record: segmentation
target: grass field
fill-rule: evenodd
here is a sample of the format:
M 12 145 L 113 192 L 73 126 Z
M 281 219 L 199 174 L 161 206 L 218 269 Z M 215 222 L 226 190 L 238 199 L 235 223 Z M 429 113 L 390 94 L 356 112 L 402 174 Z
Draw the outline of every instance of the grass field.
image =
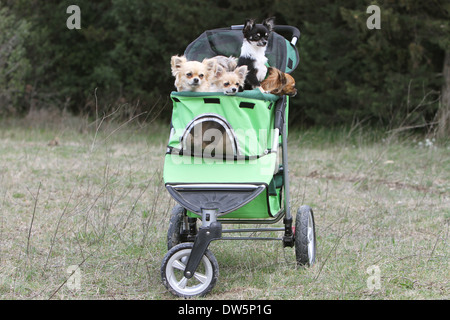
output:
M 161 283 L 160 266 L 166 250 L 166 237 L 170 211 L 175 204 L 165 190 L 162 179 L 163 159 L 168 131 L 166 126 L 154 123 L 140 125 L 135 121 L 116 123 L 105 121 L 91 122 L 58 114 L 53 117 L 39 115 L 23 120 L 1 120 L 0 133 L 0 299 L 174 299 Z M 309 204 L 314 210 L 318 245 L 317 263 L 309 269 L 296 268 L 294 249 L 283 248 L 281 242 L 247 241 L 216 241 L 209 246 L 219 262 L 220 274 L 216 287 L 205 299 L 450 299 L 449 252 L 450 190 L 450 145 L 448 140 L 434 141 L 431 137 L 403 136 L 355 128 L 355 130 L 329 129 L 290 130 L 289 155 L 291 186 L 291 205 L 294 211 L 302 204 Z M 375 275 L 379 280 L 379 287 L 369 286 L 368 281 Z M 80 282 L 68 278 L 74 269 Z

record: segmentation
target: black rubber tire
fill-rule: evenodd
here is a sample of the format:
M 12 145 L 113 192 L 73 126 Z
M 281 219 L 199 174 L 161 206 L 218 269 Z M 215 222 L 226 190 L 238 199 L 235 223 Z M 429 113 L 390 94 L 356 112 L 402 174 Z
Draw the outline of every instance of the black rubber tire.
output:
M 169 226 L 167 234 L 167 246 L 168 250 L 177 245 L 186 241 L 182 241 L 181 234 L 183 232 L 188 232 L 185 229 L 185 219 L 188 219 L 186 215 L 186 209 L 183 207 L 177 204 L 172 210 L 171 218 L 170 219 Z
M 312 209 L 308 206 L 304 205 L 299 208 L 297 212 L 295 224 L 295 231 L 294 238 L 296 259 L 299 266 L 311 266 L 315 263 L 316 253 L 316 236 L 314 218 Z
M 179 205 L 176 205 L 172 210 L 167 236 L 167 244 L 168 250 L 169 250 L 176 245 L 181 243 L 180 239 L 181 229 L 183 225 L 183 223 L 184 217 L 186 213 L 186 209 Z
M 186 280 L 183 274 L 183 267 L 186 263 L 194 244 L 190 242 L 180 244 L 169 250 L 162 261 L 161 270 L 161 276 L 163 285 L 174 295 L 179 297 L 188 298 L 199 296 L 204 296 L 210 292 L 214 287 L 219 276 L 219 268 L 218 263 L 211 251 L 207 249 L 194 276 L 190 279 Z M 199 283 L 192 286 L 188 285 L 192 283 Z M 183 282 L 184 286 L 179 285 Z M 175 275 L 175 268 L 177 274 Z

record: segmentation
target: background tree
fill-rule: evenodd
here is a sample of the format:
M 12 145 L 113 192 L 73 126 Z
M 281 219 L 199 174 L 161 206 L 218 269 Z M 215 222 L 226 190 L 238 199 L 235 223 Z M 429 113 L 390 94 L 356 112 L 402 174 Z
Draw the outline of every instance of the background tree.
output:
M 26 56 L 24 44 L 29 34 L 29 24 L 25 21 L 17 19 L 15 15 L 7 8 L 0 8 L 0 99 L 0 114 L 13 113 L 16 111 L 16 106 L 20 106 L 22 103 L 21 99 L 26 91 L 25 75 L 29 72 L 30 64 Z
M 331 1 L 289 0 L 278 1 L 204 0 L 187 1 L 143 0 L 104 0 L 96 1 L 80 0 L 76 3 L 81 9 L 81 30 L 69 30 L 66 26 L 66 8 L 73 3 L 69 1 L 0 0 L 1 24 L 0 45 L 11 38 L 22 39 L 15 44 L 15 55 L 0 47 L 0 57 L 21 61 L 18 67 L 0 80 L 0 95 L 9 99 L 0 101 L 2 107 L 24 112 L 31 108 L 46 108 L 50 106 L 67 109 L 75 113 L 93 113 L 97 94 L 100 108 L 127 103 L 138 106 L 135 112 L 151 110 L 158 101 L 164 105 L 174 87 L 169 64 L 171 55 L 182 54 L 187 45 L 205 30 L 243 23 L 249 16 L 259 20 L 275 15 L 277 23 L 297 26 L 303 32 L 299 43 L 300 63 L 293 75 L 297 79 L 298 96 L 291 100 L 290 120 L 292 125 L 350 125 L 355 122 L 377 125 L 390 129 L 399 127 L 432 130 L 438 128 L 442 135 L 449 134 L 448 79 L 448 66 L 444 71 L 444 62 L 450 48 L 449 5 L 442 0 L 423 1 L 417 0 L 388 0 L 371 2 L 356 0 Z M 369 30 L 365 23 L 369 16 L 366 12 L 368 4 L 377 4 L 381 10 L 381 29 Z M 171 108 L 165 108 L 164 115 L 169 116 Z M 5 64 L 0 65 L 0 72 L 6 72 Z

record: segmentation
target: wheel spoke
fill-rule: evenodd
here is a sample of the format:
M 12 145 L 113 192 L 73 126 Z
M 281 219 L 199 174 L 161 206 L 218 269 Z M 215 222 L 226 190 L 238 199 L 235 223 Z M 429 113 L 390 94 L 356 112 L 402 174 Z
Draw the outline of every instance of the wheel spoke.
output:
M 204 283 L 207 281 L 207 276 L 203 274 L 196 272 L 195 271 L 194 276 L 195 278 L 203 284 Z
M 183 276 L 183 277 L 177 284 L 178 288 L 185 289 L 185 288 L 187 284 L 188 279 L 187 278 Z
M 175 260 L 172 265 L 172 267 L 176 268 L 176 269 L 184 271 L 186 267 L 187 266 L 180 261 L 179 260 Z

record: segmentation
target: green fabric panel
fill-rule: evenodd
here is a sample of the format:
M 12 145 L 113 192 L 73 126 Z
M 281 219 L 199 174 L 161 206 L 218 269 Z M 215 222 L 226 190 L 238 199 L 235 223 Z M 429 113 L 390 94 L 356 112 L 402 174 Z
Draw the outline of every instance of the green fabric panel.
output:
M 280 204 L 281 200 L 281 189 L 277 189 L 277 195 L 275 196 L 270 196 L 269 199 L 269 203 L 272 216 L 273 215 L 275 215 L 281 208 Z
M 264 94 L 257 90 L 245 91 L 234 96 L 227 96 L 221 93 L 172 92 L 171 96 L 173 103 L 172 124 L 173 130 L 168 146 L 175 148 L 181 148 L 180 140 L 186 128 L 193 119 L 203 114 L 216 114 L 226 119 L 235 133 L 242 152 L 248 156 L 261 154 L 265 149 L 272 147 L 272 130 L 274 126 L 275 103 L 280 97 L 269 94 Z M 225 160 L 220 158 L 214 159 L 166 154 L 164 168 L 164 181 L 169 184 L 188 183 L 252 183 L 269 185 L 272 180 L 277 158 L 276 154 L 269 153 L 255 160 Z M 267 189 L 249 203 L 235 211 L 223 216 L 227 218 L 268 218 L 280 211 L 280 188 L 275 195 L 269 197 Z M 239 106 L 242 102 L 253 106 L 253 108 L 243 108 Z M 208 101 L 213 103 L 206 103 L 204 99 L 209 99 Z M 218 98 L 221 103 L 214 103 Z M 197 215 L 190 213 L 193 217 Z M 255 133 L 252 136 L 252 129 Z
M 299 61 L 299 57 L 297 49 L 288 41 L 286 39 L 286 50 L 287 48 L 286 55 L 286 67 L 285 71 L 286 73 L 290 73 L 295 70 L 295 69 L 298 65 Z M 292 64 L 290 67 L 289 64 L 289 60 L 290 58 Z
M 169 184 L 188 183 L 249 183 L 264 184 L 268 185 L 272 179 L 274 170 L 276 163 L 276 154 L 269 154 L 259 159 L 242 161 L 224 160 L 220 163 L 212 162 L 212 159 L 204 159 L 200 158 L 167 154 L 165 158 L 164 171 L 164 182 Z M 270 214 L 275 215 L 279 210 L 279 200 L 273 200 L 278 196 L 269 196 L 266 190 L 249 203 L 235 211 L 226 215 L 226 217 L 245 218 L 263 218 L 270 217 Z
M 171 93 L 171 97 L 204 97 L 218 96 L 218 97 L 222 96 L 227 97 L 232 99 L 236 97 L 241 98 L 256 99 L 266 101 L 276 101 L 280 98 L 278 96 L 271 94 L 262 93 L 258 88 L 253 90 L 246 90 L 242 92 L 239 92 L 232 96 L 224 94 L 220 92 L 191 92 L 187 91 L 183 92 L 178 92 L 174 91 Z
M 276 195 L 276 188 L 275 179 L 272 179 L 268 187 L 269 196 L 270 195 Z
M 237 161 L 233 160 L 211 159 L 197 157 L 174 155 L 176 154 L 166 154 L 164 166 L 164 182 L 172 184 L 183 183 L 248 183 L 269 184 L 273 177 L 273 173 L 276 165 L 276 159 L 277 155 L 272 153 L 255 160 L 241 160 Z
M 277 196 L 268 196 L 266 191 L 263 192 L 257 197 L 252 201 L 240 208 L 234 211 L 219 217 L 222 218 L 227 218 L 250 219 L 262 219 L 269 218 L 275 215 L 279 212 L 280 208 L 280 196 L 279 189 Z M 196 214 L 189 211 L 186 213 L 191 217 L 200 217 Z
M 266 149 L 271 148 L 274 123 L 275 102 L 279 99 L 277 96 L 270 94 L 264 94 L 258 89 L 249 91 L 245 91 L 234 96 L 228 96 L 221 93 L 174 92 L 171 95 L 173 101 L 172 126 L 174 130 L 169 142 L 167 146 L 175 148 L 181 149 L 181 140 L 186 128 L 193 119 L 204 114 L 214 114 L 226 119 L 236 136 L 240 153 L 246 156 L 262 155 Z

